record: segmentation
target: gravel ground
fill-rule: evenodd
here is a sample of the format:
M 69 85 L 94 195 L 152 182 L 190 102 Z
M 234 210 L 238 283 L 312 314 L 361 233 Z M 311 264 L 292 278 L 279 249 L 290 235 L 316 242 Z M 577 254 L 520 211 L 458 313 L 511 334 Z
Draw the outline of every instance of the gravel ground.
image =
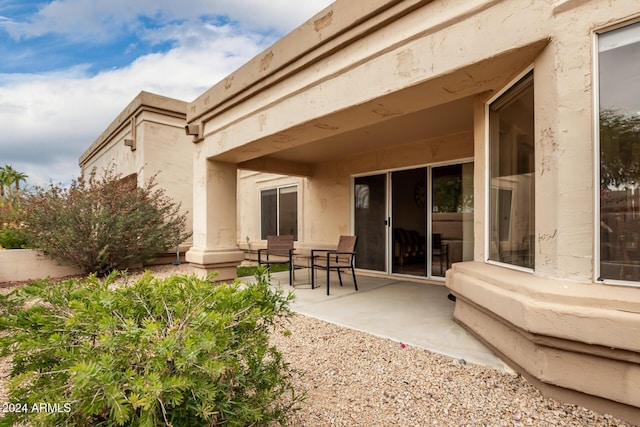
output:
M 630 426 L 608 415 L 597 414 L 582 407 L 562 403 L 544 397 L 520 375 L 503 373 L 477 365 L 467 364 L 415 347 L 403 346 L 398 343 L 297 314 L 288 327 L 292 334 L 288 336 L 282 333 L 274 334 L 273 341 L 289 362 L 300 374 L 295 379 L 296 391 L 307 394 L 306 404 L 293 417 L 291 425 L 296 426 L 550 426 Z
M 273 334 L 273 342 L 298 374 L 294 378 L 294 385 L 298 393 L 306 393 L 306 400 L 292 417 L 290 425 L 303 427 L 314 426 L 532 426 L 631 426 L 609 415 L 598 414 L 579 406 L 565 404 L 544 397 L 520 375 L 499 372 L 492 369 L 455 360 L 418 348 L 402 345 L 396 342 L 296 314 L 286 327 L 292 334 L 285 334 L 280 331 Z M 7 401 L 4 386 L 9 367 L 7 361 L 0 360 L 0 404 Z M 188 272 L 188 266 L 165 266 L 152 268 L 157 276 Z M 0 291 L 7 291 L 7 286 L 0 286 Z

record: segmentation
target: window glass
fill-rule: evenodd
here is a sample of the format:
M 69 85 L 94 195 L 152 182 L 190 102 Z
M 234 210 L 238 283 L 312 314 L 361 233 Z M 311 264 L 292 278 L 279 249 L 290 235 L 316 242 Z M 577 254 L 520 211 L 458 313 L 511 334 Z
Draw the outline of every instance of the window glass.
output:
M 297 187 L 285 187 L 279 189 L 279 235 L 293 235 L 295 240 L 297 240 L 297 231 L 298 227 L 297 214 Z
M 632 281 L 640 281 L 640 95 L 640 22 L 600 35 L 598 41 L 599 89 L 600 215 L 600 276 L 604 279 Z
M 261 190 L 261 239 L 266 240 L 268 235 L 293 235 L 295 240 L 297 240 L 297 231 L 298 227 L 297 214 L 297 186 L 291 186 L 274 189 Z
M 266 240 L 268 235 L 277 235 L 277 189 L 261 190 L 261 239 Z
M 490 238 L 489 259 L 530 269 L 534 269 L 535 193 L 534 154 L 534 98 L 533 71 L 527 75 L 491 104 L 489 108 L 489 133 L 490 209 Z

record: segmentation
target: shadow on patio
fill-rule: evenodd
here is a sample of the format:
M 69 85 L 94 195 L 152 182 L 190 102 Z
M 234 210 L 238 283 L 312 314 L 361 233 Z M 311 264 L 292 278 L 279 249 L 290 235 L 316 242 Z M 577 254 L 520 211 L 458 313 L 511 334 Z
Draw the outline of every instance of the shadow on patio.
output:
M 298 269 L 295 273 L 296 279 L 294 288 L 289 287 L 288 272 L 273 273 L 271 284 L 285 290 L 292 290 L 297 298 L 291 307 L 295 312 L 392 340 L 438 353 L 454 358 L 504 371 L 512 371 L 493 352 L 476 339 L 453 320 L 454 303 L 447 298 L 448 292 L 447 287 L 409 281 L 394 277 L 373 277 L 357 274 L 359 292 L 354 290 L 352 278 L 348 273 L 343 275 L 344 287 L 339 285 L 336 274 L 332 272 L 331 283 L 331 295 L 326 295 L 326 274 L 318 272 L 319 288 L 311 289 L 309 269 Z

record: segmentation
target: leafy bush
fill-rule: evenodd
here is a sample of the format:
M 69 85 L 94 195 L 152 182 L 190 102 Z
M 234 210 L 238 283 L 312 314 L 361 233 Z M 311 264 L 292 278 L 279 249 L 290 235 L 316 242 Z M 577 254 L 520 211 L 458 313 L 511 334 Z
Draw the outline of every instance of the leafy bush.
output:
M 6 249 L 19 249 L 28 247 L 28 241 L 26 233 L 24 229 L 8 227 L 2 228 L 0 226 L 0 246 Z
M 292 371 L 275 347 L 269 345 L 269 333 L 290 315 L 289 303 L 292 297 L 271 289 L 262 275 L 257 283 L 245 286 L 237 283 L 217 285 L 195 276 L 176 276 L 161 280 L 146 274 L 136 283 L 109 290 L 117 274 L 113 273 L 102 282 L 94 276 L 81 280 L 69 280 L 56 284 L 46 281 L 34 282 L 6 296 L 0 296 L 0 329 L 6 332 L 0 340 L 0 356 L 13 355 L 12 370 L 8 388 L 10 401 L 22 405 L 26 412 L 7 413 L 0 421 L 1 426 L 25 421 L 34 426 L 88 425 L 170 426 L 234 426 L 265 425 L 275 422 L 286 423 L 287 418 L 301 400 L 294 392 L 290 382 Z M 48 403 L 53 412 L 37 411 L 41 403 Z
M 38 187 L 25 197 L 23 205 L 25 229 L 33 246 L 41 249 L 52 258 L 77 266 L 87 273 L 96 273 L 103 276 L 116 269 L 123 269 L 152 260 L 157 254 L 175 247 L 190 235 L 185 232 L 186 214 L 179 214 L 179 205 L 173 202 L 162 189 L 157 189 L 153 178 L 142 188 L 137 187 L 135 178 L 123 178 L 108 168 L 100 179 L 93 173 L 86 182 L 83 178 L 74 179 L 68 189 L 51 183 L 48 188 Z
M 255 276 L 259 273 L 262 267 L 258 266 L 238 266 L 237 269 L 237 273 L 236 273 L 238 277 Z M 288 265 L 284 264 L 274 264 L 270 265 L 268 269 L 269 273 L 275 273 L 283 271 L 288 271 L 289 269 Z

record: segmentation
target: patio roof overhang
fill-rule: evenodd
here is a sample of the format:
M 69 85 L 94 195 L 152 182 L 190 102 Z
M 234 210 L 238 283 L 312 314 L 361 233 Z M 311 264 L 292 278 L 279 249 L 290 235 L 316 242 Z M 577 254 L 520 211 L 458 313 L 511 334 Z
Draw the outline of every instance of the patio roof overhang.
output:
M 282 130 L 276 133 L 236 146 L 212 156 L 217 160 L 239 164 L 239 168 L 301 176 L 313 176 L 315 164 L 339 157 L 349 157 L 395 145 L 410 143 L 473 130 L 473 110 L 474 100 L 477 95 L 490 93 L 500 89 L 508 79 L 532 62 L 547 43 L 543 41 L 474 64 L 446 75 L 371 100 Z
M 319 162 L 338 156 L 350 156 L 389 145 L 433 138 L 440 135 L 471 131 L 473 127 L 473 105 L 477 95 L 501 89 L 512 78 L 532 63 L 549 42 L 547 38 L 532 38 L 525 32 L 519 32 L 507 40 L 499 30 L 500 14 L 491 13 L 494 2 L 470 2 L 446 8 L 431 0 L 350 2 L 338 0 L 189 104 L 187 121 L 199 125 L 200 132 L 193 142 L 199 144 L 198 154 L 209 159 L 236 164 L 242 168 L 293 175 L 310 176 Z M 478 25 L 487 25 L 487 31 L 478 31 Z

